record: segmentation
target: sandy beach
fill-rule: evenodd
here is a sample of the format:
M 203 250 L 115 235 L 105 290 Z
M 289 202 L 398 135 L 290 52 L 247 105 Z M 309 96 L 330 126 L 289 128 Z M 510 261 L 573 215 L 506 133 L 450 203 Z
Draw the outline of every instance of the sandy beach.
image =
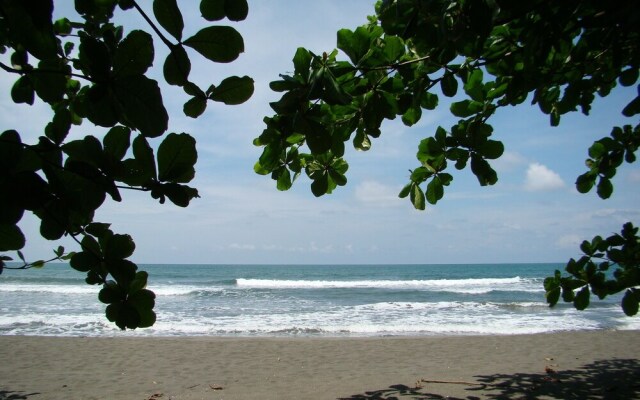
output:
M 0 399 L 54 400 L 59 399 L 173 400 L 210 399 L 242 400 L 249 399 L 485 399 L 489 398 L 522 399 L 625 399 L 640 398 L 640 331 L 597 331 L 513 336 L 473 336 L 398 338 L 231 338 L 209 337 L 153 338 L 93 338 L 0 336 Z

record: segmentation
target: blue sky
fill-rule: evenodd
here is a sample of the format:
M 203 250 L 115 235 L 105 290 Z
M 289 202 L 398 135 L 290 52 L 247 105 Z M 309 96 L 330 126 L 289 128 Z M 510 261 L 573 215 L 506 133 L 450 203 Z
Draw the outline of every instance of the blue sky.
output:
M 310 193 L 308 178 L 302 177 L 290 192 L 278 192 L 272 179 L 254 174 L 253 165 L 262 151 L 250 143 L 263 129 L 262 117 L 273 114 L 267 103 L 280 97 L 269 90 L 268 83 L 293 69 L 291 59 L 299 45 L 318 53 L 335 49 L 337 29 L 361 26 L 373 11 L 374 0 L 272 1 L 251 1 L 248 20 L 233 24 L 244 36 L 246 51 L 235 63 L 224 65 L 209 64 L 194 53 L 192 79 L 205 87 L 230 75 L 248 75 L 255 79 L 256 93 L 246 104 L 233 107 L 210 103 L 204 115 L 196 120 L 183 116 L 182 105 L 188 98 L 179 90 L 163 87 L 163 96 L 170 115 L 170 132 L 190 132 L 198 142 L 199 159 L 194 184 L 202 196 L 185 209 L 168 204 L 160 205 L 145 194 L 125 192 L 123 203 L 105 203 L 95 220 L 112 222 L 113 231 L 132 234 L 138 248 L 132 259 L 139 263 L 204 263 L 208 264 L 249 263 L 289 264 L 364 263 L 427 263 L 562 262 L 577 255 L 580 240 L 619 231 L 625 221 L 639 222 L 640 168 L 637 164 L 623 166 L 614 181 L 616 187 L 612 199 L 603 202 L 593 193 L 581 196 L 573 186 L 576 177 L 585 171 L 584 162 L 591 142 L 609 133 L 611 126 L 636 122 L 621 116 L 620 111 L 635 95 L 636 88 L 616 90 L 608 99 L 598 99 L 589 118 L 577 113 L 563 117 L 561 126 L 553 129 L 538 108 L 528 105 L 502 110 L 492 118 L 496 138 L 505 142 L 506 154 L 493 164 L 500 175 L 498 185 L 481 188 L 469 170 L 454 171 L 454 180 L 440 203 L 423 212 L 415 211 L 407 199 L 397 199 L 397 194 L 408 180 L 409 170 L 417 166 L 415 155 L 419 141 L 433 133 L 439 124 L 448 129 L 455 121 L 444 102 L 434 112 L 425 112 L 419 124 L 408 129 L 398 121 L 385 122 L 381 138 L 374 141 L 370 152 L 347 151 L 349 185 L 318 199 Z M 50 115 L 47 105 L 14 106 L 8 94 L 15 77 L 4 74 L 0 76 L 0 119 L 3 129 L 17 128 L 25 139 L 40 135 Z M 36 220 L 26 216 L 21 224 L 29 240 L 25 253 L 31 260 L 48 257 L 56 244 L 39 239 Z M 195 2 L 180 1 L 188 25 L 187 32 L 195 33 L 201 24 Z M 103 131 L 87 122 L 72 134 L 100 136 Z M 160 73 L 165 51 L 157 41 L 155 69 Z M 142 19 L 130 12 L 123 22 L 143 26 Z M 67 240 L 62 242 L 71 250 L 74 244 Z

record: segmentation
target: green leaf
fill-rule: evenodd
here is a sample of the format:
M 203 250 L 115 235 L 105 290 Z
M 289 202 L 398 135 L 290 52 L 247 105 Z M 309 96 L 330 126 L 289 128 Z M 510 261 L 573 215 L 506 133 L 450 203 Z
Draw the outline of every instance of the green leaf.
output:
M 612 195 L 613 191 L 613 185 L 609 179 L 605 177 L 601 177 L 598 184 L 597 188 L 597 192 L 598 196 L 602 199 L 607 199 Z
M 108 240 L 104 249 L 104 255 L 107 260 L 118 260 L 125 259 L 131 256 L 135 249 L 135 244 L 133 240 L 130 235 L 126 234 L 113 234 Z
M 420 119 L 422 115 L 422 111 L 420 107 L 411 107 L 407 109 L 407 110 L 402 116 L 402 120 L 405 125 L 407 126 L 411 126 L 417 123 Z
M 118 303 L 122 301 L 125 296 L 122 291 L 117 285 L 113 284 L 109 285 L 105 284 L 98 294 L 98 300 L 105 304 L 109 304 Z
M 153 0 L 153 11 L 156 18 L 163 28 L 179 41 L 182 39 L 182 32 L 184 28 L 184 21 L 180 10 L 175 0 Z
M 486 140 L 477 150 L 482 154 L 485 159 L 496 159 L 502 156 L 504 152 L 504 146 L 501 141 L 491 140 Z
M 46 136 L 52 140 L 55 144 L 60 144 L 64 141 L 68 134 L 70 130 L 72 122 L 72 118 L 71 114 L 67 108 L 59 108 L 55 113 L 52 122 L 46 125 L 45 132 Z
M 277 180 L 277 189 L 281 191 L 285 191 L 290 189 L 292 185 L 291 175 L 289 170 L 285 167 L 283 167 L 278 171 Z
M 619 79 L 621 85 L 624 86 L 628 86 L 626 87 L 633 85 L 638 80 L 639 74 L 639 70 L 638 68 L 631 67 L 621 73 Z
M 483 73 L 481 69 L 478 68 L 473 70 L 469 73 L 467 77 L 467 81 L 463 87 L 465 92 L 474 100 L 480 102 L 484 101 L 483 80 Z
M 327 174 L 322 174 L 319 178 L 314 180 L 311 184 L 311 190 L 314 195 L 314 196 L 319 197 L 325 194 L 326 194 L 329 189 L 329 185 L 328 178 Z
M 191 64 L 185 49 L 181 46 L 173 46 L 170 53 L 165 60 L 163 67 L 163 72 L 165 80 L 172 85 L 182 86 L 186 84 L 191 70 Z
M 371 141 L 369 137 L 366 133 L 364 129 L 357 129 L 356 134 L 353 140 L 353 145 L 356 150 L 364 151 L 368 151 L 371 147 Z
M 158 179 L 163 182 L 188 183 L 195 177 L 195 171 L 194 167 L 197 160 L 196 142 L 194 138 L 185 133 L 178 134 L 174 133 L 170 133 L 159 146 L 157 155 L 158 167 Z
M 121 126 L 116 126 L 109 130 L 103 140 L 104 148 L 104 152 L 111 155 L 115 160 L 121 160 L 126 154 L 130 146 L 130 139 L 131 129 Z
M 171 202 L 181 207 L 187 207 L 192 199 L 199 197 L 198 191 L 188 186 L 175 183 L 163 183 L 160 188 L 163 194 L 167 196 Z
M 228 19 L 232 21 L 242 21 L 247 18 L 249 9 L 248 4 L 246 0 L 226 0 L 224 5 L 225 13 Z
M 633 100 L 622 110 L 622 114 L 627 117 L 631 117 L 639 113 L 640 113 L 640 95 Z
M 426 109 L 429 110 L 433 110 L 437 107 L 439 100 L 437 95 L 429 92 L 425 92 L 427 93 L 423 93 L 421 100 L 421 107 Z
M 78 252 L 73 255 L 70 260 L 70 265 L 72 268 L 81 272 L 88 272 L 100 263 L 100 259 L 93 254 L 87 251 L 81 251 L 83 252 Z
M 240 77 L 234 76 L 225 79 L 209 93 L 209 99 L 229 105 L 236 105 L 241 104 L 248 100 L 252 95 L 254 91 L 254 80 L 247 76 Z
M 415 208 L 419 210 L 424 210 L 425 208 L 425 195 L 421 189 L 418 184 L 412 184 L 411 190 L 410 193 L 410 199 Z
M 440 82 L 441 88 L 444 95 L 448 97 L 452 97 L 456 95 L 458 87 L 458 83 L 453 73 L 446 73 L 442 78 Z
M 484 104 L 476 101 L 467 100 L 463 100 L 463 101 L 451 103 L 450 110 L 452 114 L 458 117 L 465 118 L 478 113 L 482 111 Z
M 122 106 L 127 124 L 141 132 L 144 136 L 153 138 L 161 135 L 167 130 L 168 122 L 168 115 L 163 103 L 159 87 L 156 81 L 142 75 L 138 76 L 129 76 L 116 80 L 115 89 L 115 93 L 118 100 Z
M 233 61 L 244 51 L 244 42 L 242 37 L 234 28 L 226 26 L 211 26 L 202 29 L 193 36 L 185 40 L 183 44 L 192 48 L 208 59 L 215 62 L 226 63 Z
M 589 304 L 590 300 L 590 292 L 589 287 L 590 286 L 586 285 L 576 294 L 574 301 L 574 305 L 577 310 L 583 310 L 587 308 Z
M 50 104 L 56 103 L 62 100 L 67 88 L 67 74 L 70 73 L 70 69 L 62 60 L 56 59 L 51 60 L 43 60 L 39 62 L 38 70 L 47 71 L 46 73 L 40 73 L 32 75 L 33 84 L 36 94 L 44 101 Z
M 14 102 L 18 104 L 23 103 L 33 105 L 35 97 L 35 91 L 31 80 L 28 75 L 25 75 L 16 80 L 11 90 L 11 97 Z
M 188 116 L 192 118 L 196 118 L 203 114 L 207 106 L 207 102 L 206 98 L 197 97 L 193 97 L 184 104 L 183 108 L 183 112 Z
M 398 195 L 399 198 L 405 198 L 410 194 L 413 184 L 414 183 L 410 183 L 406 185 L 405 185 Z
M 297 49 L 293 59 L 294 66 L 294 70 L 295 74 L 301 75 L 306 82 L 309 78 L 309 69 L 312 61 L 312 57 L 309 51 L 301 47 Z
M 640 297 L 637 289 L 627 289 L 621 303 L 622 308 L 624 312 L 627 316 L 633 316 L 637 314 L 639 310 Z
M 23 233 L 17 225 L 4 224 L 0 224 L 0 251 L 7 251 L 18 250 L 24 247 L 26 242 Z
M 153 64 L 154 56 L 153 39 L 149 33 L 139 30 L 134 30 L 122 40 L 115 53 L 113 60 L 113 75 L 117 77 L 121 77 L 133 75 L 144 75 L 148 68 Z
M 487 161 L 481 157 L 475 154 L 473 154 L 471 158 L 471 169 L 474 174 L 477 178 L 481 186 L 492 185 L 496 183 L 498 179 L 495 171 L 491 167 Z
M 93 222 L 86 226 L 85 231 L 87 233 L 95 237 L 101 237 L 104 235 L 108 235 L 109 233 L 111 224 L 105 223 Z
M 436 175 L 427 186 L 426 197 L 427 201 L 431 204 L 434 205 L 443 197 L 444 193 L 444 189 L 441 181 Z
M 133 152 L 135 159 L 138 163 L 140 170 L 138 174 L 141 180 L 145 181 L 153 179 L 157 179 L 154 154 L 152 149 L 144 136 L 140 135 L 133 140 Z
M 222 19 L 226 17 L 225 6 L 226 0 L 201 0 L 200 5 L 200 10 L 203 17 L 204 18 L 209 21 L 217 21 Z
M 589 172 L 581 175 L 577 178 L 576 183 L 576 187 L 579 193 L 588 193 L 595 184 L 596 176 Z

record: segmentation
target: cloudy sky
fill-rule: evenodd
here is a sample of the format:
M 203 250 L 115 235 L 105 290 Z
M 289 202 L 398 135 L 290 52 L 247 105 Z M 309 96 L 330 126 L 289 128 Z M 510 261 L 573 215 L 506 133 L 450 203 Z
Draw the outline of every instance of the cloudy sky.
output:
M 499 175 L 498 185 L 481 188 L 469 170 L 454 171 L 454 180 L 440 203 L 423 212 L 415 211 L 407 199 L 397 199 L 397 194 L 408 180 L 409 170 L 417 166 L 415 155 L 420 140 L 434 133 L 438 125 L 448 128 L 455 122 L 444 103 L 434 112 L 425 112 L 420 123 L 410 129 L 395 121 L 384 123 L 383 134 L 366 154 L 350 150 L 346 157 L 350 165 L 347 186 L 326 197 L 316 198 L 310 192 L 308 178 L 301 178 L 290 192 L 278 192 L 272 179 L 254 174 L 252 167 L 262 151 L 251 144 L 263 129 L 262 117 L 272 114 L 268 104 L 280 97 L 269 90 L 268 83 L 293 69 L 291 61 L 297 47 L 303 46 L 318 54 L 335 48 L 337 29 L 361 26 L 373 11 L 374 0 L 343 1 L 339 0 L 305 1 L 272 0 L 251 2 L 248 20 L 233 25 L 244 35 L 246 52 L 235 62 L 228 65 L 210 64 L 192 53 L 192 80 L 205 87 L 230 75 L 253 76 L 257 87 L 253 98 L 245 104 L 232 107 L 210 103 L 205 114 L 196 121 L 182 115 L 182 105 L 188 98 L 178 90 L 163 88 L 163 94 L 170 117 L 170 132 L 190 132 L 198 141 L 199 159 L 194 183 L 202 196 L 185 209 L 168 204 L 160 205 L 144 194 L 124 193 L 124 203 L 106 203 L 95 220 L 113 223 L 113 231 L 132 234 L 138 248 L 132 259 L 137 263 L 274 264 L 383 263 L 422 263 L 562 262 L 579 255 L 577 246 L 582 239 L 618 231 L 626 220 L 639 223 L 640 165 L 625 165 L 616 176 L 614 198 L 603 202 L 593 193 L 581 195 L 574 189 L 575 178 L 585 170 L 584 163 L 590 143 L 610 132 L 611 126 L 634 122 L 621 117 L 620 110 L 635 96 L 635 89 L 617 90 L 608 99 L 597 99 L 591 117 L 575 114 L 563 117 L 561 126 L 553 129 L 538 108 L 529 105 L 502 110 L 492 119 L 496 138 L 505 142 L 506 154 L 493 164 Z M 25 139 L 39 137 L 51 113 L 45 105 L 14 106 L 8 94 L 15 77 L 2 74 L 0 78 L 0 119 L 3 130 L 17 128 Z M 26 216 L 21 224 L 29 240 L 25 253 L 31 260 L 48 257 L 56 244 L 39 239 L 36 220 Z M 191 0 L 181 2 L 187 24 L 185 36 L 201 27 L 198 9 Z M 87 122 L 74 135 L 103 134 Z M 157 41 L 155 69 L 161 70 L 164 51 Z M 144 26 L 140 17 L 130 12 L 123 23 Z M 75 247 L 66 240 L 67 249 Z

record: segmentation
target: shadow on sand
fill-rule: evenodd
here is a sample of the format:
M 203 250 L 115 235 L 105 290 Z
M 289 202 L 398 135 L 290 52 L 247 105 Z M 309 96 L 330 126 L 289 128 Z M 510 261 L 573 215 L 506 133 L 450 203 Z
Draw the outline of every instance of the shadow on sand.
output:
M 447 385 L 458 385 L 462 382 L 422 381 L 428 384 L 411 387 L 403 385 L 394 385 L 389 388 L 353 395 L 338 400 L 399 400 L 403 399 L 424 400 L 445 399 L 454 400 L 507 399 L 511 400 L 562 399 L 599 400 L 640 399 L 640 360 L 632 359 L 613 359 L 615 360 L 596 361 L 575 370 L 564 370 L 556 371 L 549 369 L 543 374 L 531 374 L 519 373 L 476 376 L 476 383 L 469 383 L 464 390 L 470 393 L 464 397 L 451 397 L 446 395 Z M 441 386 L 443 394 L 432 393 Z
M 0 400 L 26 400 L 33 396 L 34 396 L 41 394 L 36 392 L 32 393 L 28 393 L 17 391 L 13 391 L 1 390 L 0 388 Z

